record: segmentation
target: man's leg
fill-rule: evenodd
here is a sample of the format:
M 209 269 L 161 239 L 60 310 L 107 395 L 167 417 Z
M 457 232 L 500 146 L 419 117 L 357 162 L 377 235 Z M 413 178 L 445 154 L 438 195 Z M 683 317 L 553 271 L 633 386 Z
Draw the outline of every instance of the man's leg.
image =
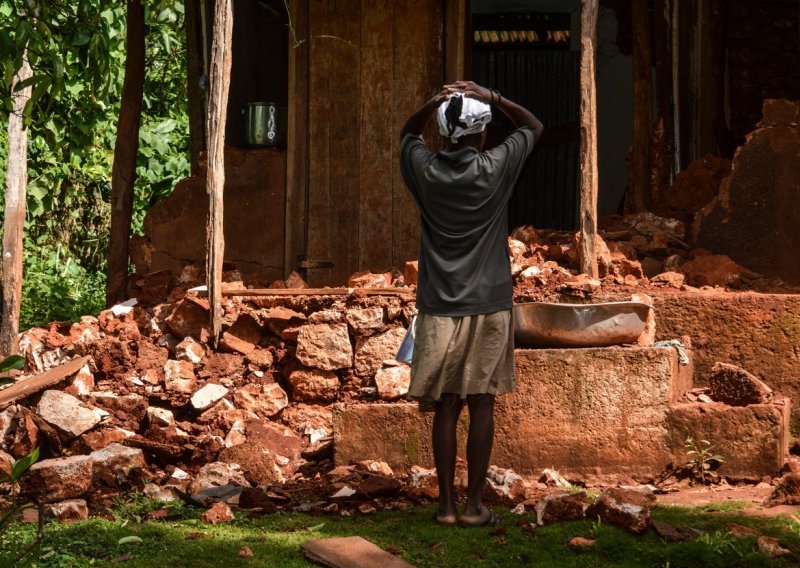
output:
M 457 448 L 456 429 L 457 423 L 463 404 L 458 394 L 445 393 L 436 404 L 433 423 L 432 442 L 435 464 L 437 472 L 439 489 L 439 497 L 438 522 L 455 523 L 457 514 L 454 489 L 455 468 Z
M 467 396 L 467 401 L 470 421 L 467 445 L 468 477 L 467 500 L 463 520 L 467 522 L 484 522 L 489 520 L 492 514 L 482 506 L 482 493 L 484 486 L 493 444 L 494 426 L 493 416 L 495 396 L 491 394 L 476 394 Z

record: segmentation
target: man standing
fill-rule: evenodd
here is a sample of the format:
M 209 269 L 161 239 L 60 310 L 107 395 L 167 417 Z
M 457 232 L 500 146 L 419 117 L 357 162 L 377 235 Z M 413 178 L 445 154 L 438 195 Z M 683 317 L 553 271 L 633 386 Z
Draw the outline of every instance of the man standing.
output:
M 446 525 L 481 526 L 497 524 L 499 518 L 482 504 L 482 495 L 492 447 L 494 430 L 493 413 L 495 396 L 515 389 L 512 308 L 512 285 L 507 242 L 508 235 L 507 206 L 526 159 L 543 131 L 542 123 L 527 110 L 491 90 L 466 80 L 448 85 L 408 119 L 401 133 L 401 173 L 417 204 L 421 219 L 421 240 L 417 297 L 418 313 L 409 398 L 419 401 L 420 411 L 434 411 L 432 442 L 439 487 L 439 508 L 434 520 Z M 468 477 L 467 499 L 463 514 L 458 517 L 454 492 L 457 421 L 466 400 L 470 417 L 467 447 Z M 491 106 L 505 114 L 517 128 L 499 146 L 483 152 L 486 136 L 485 126 L 491 119 Z M 420 137 L 432 114 L 437 113 L 440 133 L 450 140 L 449 150 L 433 154 Z

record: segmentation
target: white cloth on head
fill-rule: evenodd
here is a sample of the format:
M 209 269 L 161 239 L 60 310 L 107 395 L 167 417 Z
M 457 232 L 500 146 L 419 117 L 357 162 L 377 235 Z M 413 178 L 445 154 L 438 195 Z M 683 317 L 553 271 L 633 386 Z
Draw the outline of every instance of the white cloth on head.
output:
M 463 96 L 463 93 L 453 93 L 447 100 L 440 104 L 437 113 L 440 134 L 451 139 L 455 143 L 462 136 L 478 133 L 483 131 L 492 118 L 491 107 L 487 104 L 472 98 Z M 459 121 L 467 126 L 455 125 L 455 129 L 451 134 L 450 129 L 450 125 L 446 116 L 446 111 L 452 97 L 462 97 L 462 108 Z

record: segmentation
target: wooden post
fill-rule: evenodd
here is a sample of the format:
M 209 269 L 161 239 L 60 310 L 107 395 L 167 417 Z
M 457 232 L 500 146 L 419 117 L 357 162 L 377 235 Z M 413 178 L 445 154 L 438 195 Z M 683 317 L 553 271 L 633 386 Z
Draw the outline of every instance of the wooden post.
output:
M 24 124 L 23 114 L 26 104 L 31 98 L 32 86 L 28 85 L 22 89 L 16 90 L 17 85 L 31 77 L 32 73 L 25 48 L 23 53 L 21 66 L 12 80 L 11 95 L 12 109 L 8 119 L 8 145 L 4 211 L 2 273 L 0 280 L 2 299 L 2 316 L 0 322 L 0 356 L 17 354 L 22 281 L 23 247 L 23 229 L 26 213 L 27 161 L 27 129 Z
M 207 190 L 209 197 L 209 212 L 207 222 L 207 252 L 206 275 L 210 305 L 210 321 L 212 334 L 216 343 L 221 331 L 222 296 L 221 292 L 222 270 L 224 254 L 223 211 L 223 199 L 225 176 L 224 163 L 225 133 L 228 92 L 232 59 L 231 46 L 233 15 L 232 0 L 216 0 L 215 6 L 208 101 L 207 140 L 208 161 Z
M 581 198 L 579 219 L 580 225 L 579 256 L 581 272 L 594 278 L 598 277 L 598 269 L 595 245 L 595 239 L 597 232 L 597 207 L 598 185 L 595 62 L 596 37 L 599 0 L 582 0 L 581 15 L 581 45 L 580 78 L 581 99 L 580 112 L 581 145 L 580 162 L 581 166 L 580 177 Z
M 289 99 L 288 110 L 289 120 L 287 138 L 286 224 L 284 250 L 284 274 L 287 278 L 292 271 L 298 269 L 300 259 L 306 252 L 307 195 L 308 177 L 309 91 L 309 62 L 310 50 L 309 31 L 309 0 L 290 0 L 289 5 L 290 30 L 289 37 Z
M 470 30 L 470 13 L 469 0 L 445 0 L 445 82 L 450 83 L 471 78 L 471 65 L 469 60 L 471 48 L 466 47 L 473 45 L 469 36 Z
M 633 139 L 631 161 L 631 184 L 632 200 L 635 211 L 646 211 L 649 206 L 650 170 L 650 160 L 653 114 L 653 87 L 652 68 L 653 64 L 649 13 L 647 0 L 632 0 L 633 50 Z
M 133 209 L 135 179 L 145 73 L 145 34 L 144 9 L 141 0 L 127 0 L 126 58 L 124 78 L 114 154 L 111 195 L 111 214 L 106 291 L 106 305 L 110 306 L 125 300 L 127 296 L 127 286 L 130 232 Z

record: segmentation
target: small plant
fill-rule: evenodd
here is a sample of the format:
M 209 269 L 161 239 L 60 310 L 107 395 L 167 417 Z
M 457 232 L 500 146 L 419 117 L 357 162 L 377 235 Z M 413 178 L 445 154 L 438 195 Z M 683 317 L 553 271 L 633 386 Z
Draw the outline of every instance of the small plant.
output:
M 697 540 L 707 546 L 715 553 L 719 555 L 723 555 L 727 552 L 731 552 L 740 558 L 744 558 L 749 551 L 746 544 L 738 539 L 731 533 L 727 531 L 719 530 L 712 533 L 707 533 L 700 536 Z
M 16 461 L 11 468 L 10 474 L 0 473 L 0 483 L 9 483 L 11 487 L 11 507 L 0 516 L 0 537 L 6 532 L 13 521 L 17 519 L 24 510 L 34 506 L 34 504 L 29 502 L 19 503 L 19 480 L 27 474 L 31 466 L 39 459 L 39 447 L 26 456 Z M 44 509 L 44 503 L 38 503 L 38 526 L 36 536 L 14 557 L 15 563 L 19 561 L 32 551 L 35 546 L 43 539 L 44 533 L 43 529 Z
M 720 454 L 713 453 L 714 446 L 709 440 L 702 439 L 697 442 L 689 435 L 684 444 L 687 454 L 691 458 L 686 465 L 689 474 L 693 480 L 705 484 L 719 480 L 719 475 L 714 469 L 718 467 L 724 460 Z
M 589 533 L 592 539 L 598 539 L 603 526 L 602 520 L 600 516 L 601 515 L 597 515 L 596 520 L 591 522 L 591 527 Z

